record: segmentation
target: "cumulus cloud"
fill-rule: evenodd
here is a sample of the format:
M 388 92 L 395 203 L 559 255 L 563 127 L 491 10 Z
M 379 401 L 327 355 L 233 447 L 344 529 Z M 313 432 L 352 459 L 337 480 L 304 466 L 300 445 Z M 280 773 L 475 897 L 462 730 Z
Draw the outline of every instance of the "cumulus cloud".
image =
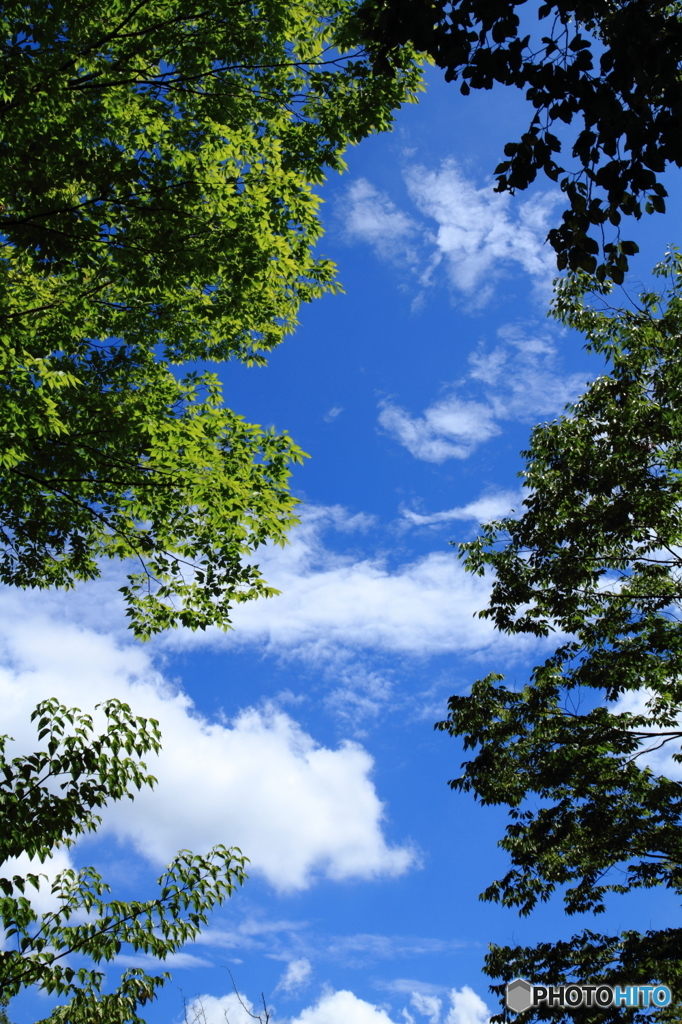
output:
M 291 1024 L 394 1024 L 385 1010 L 356 996 L 353 992 L 346 990 L 341 990 L 324 994 L 317 1003 L 304 1009 L 299 1016 L 293 1020 Z
M 247 998 L 236 993 L 230 993 L 221 997 L 217 997 L 210 995 L 202 995 L 192 1000 L 188 1005 L 185 1017 L 185 1024 L 254 1024 L 254 1017 L 258 1015 L 253 1005 Z
M 434 994 L 422 990 L 412 992 L 411 1005 L 418 1015 L 427 1018 L 430 1024 L 456 1024 L 488 1024 L 491 1012 L 481 998 L 468 986 L 464 986 L 460 989 L 451 989 L 449 995 L 450 1005 L 446 1016 L 442 1018 L 443 1000 Z
M 57 875 L 66 870 L 73 868 L 72 857 L 67 849 L 56 849 L 51 856 L 42 862 L 37 858 L 29 858 L 27 854 L 23 853 L 17 858 L 8 858 L 0 868 L 0 876 L 9 879 L 16 875 L 25 878 L 29 873 L 40 877 L 39 885 L 37 890 L 31 884 L 27 885 L 24 895 L 29 899 L 35 911 L 39 914 L 51 913 L 58 909 L 60 902 L 58 898 L 52 894 L 51 887 Z
M 451 1006 L 444 1024 L 488 1024 L 490 1017 L 490 1011 L 481 998 L 469 986 L 463 986 L 461 990 L 453 989 L 451 993 Z
M 389 846 L 382 831 L 383 807 L 371 779 L 373 759 L 358 743 L 344 742 L 334 749 L 319 745 L 291 717 L 273 708 L 247 709 L 230 722 L 210 721 L 195 712 L 189 697 L 155 673 L 148 651 L 70 622 L 50 620 L 34 610 L 26 596 L 6 590 L 0 594 L 0 696 L 4 713 L 3 727 L 16 738 L 19 749 L 34 749 L 35 739 L 28 714 L 39 700 L 55 696 L 65 703 L 90 710 L 98 702 L 114 696 L 129 703 L 137 713 L 159 719 L 163 734 L 164 750 L 151 767 L 159 781 L 155 791 L 143 790 L 132 804 L 112 805 L 105 812 L 102 832 L 130 841 L 143 857 L 159 865 L 167 863 L 181 846 L 203 851 L 216 843 L 239 846 L 252 860 L 251 870 L 262 874 L 280 891 L 306 888 L 320 874 L 335 880 L 402 874 L 415 860 L 411 848 Z
M 528 649 L 524 638 L 497 635 L 491 623 L 473 615 L 487 604 L 489 580 L 467 574 L 452 552 L 437 552 L 391 568 L 383 558 L 338 554 L 324 543 L 324 531 L 330 528 L 347 530 L 356 517 L 343 522 L 338 509 L 307 508 L 303 525 L 291 533 L 287 548 L 264 548 L 259 561 L 266 578 L 283 593 L 272 601 L 244 604 L 234 610 L 234 632 L 197 634 L 177 633 L 168 637 L 168 644 L 222 643 L 227 644 L 255 644 L 272 652 L 289 653 L 329 664 L 344 651 L 423 656 L 453 652 L 472 655 L 495 648 L 509 654 Z
M 395 1024 L 394 1020 L 385 1009 L 359 997 L 349 990 L 324 991 L 316 1003 L 303 1009 L 290 1024 Z M 411 1005 L 420 1016 L 426 1017 L 431 1024 L 438 1024 L 442 1019 L 444 1024 L 488 1024 L 490 1013 L 484 1002 L 470 987 L 464 986 L 461 990 L 455 989 L 450 990 L 450 1006 L 444 1021 L 441 1015 L 442 999 L 417 992 L 412 993 Z M 187 1019 L 189 1024 L 250 1024 L 252 1020 L 247 1014 L 257 1012 L 246 998 L 230 994 L 222 997 L 206 996 L 197 997 L 190 1005 Z M 402 1016 L 408 1021 L 414 1019 L 408 1010 L 402 1010 Z
M 673 755 L 679 755 L 682 751 L 679 738 L 675 737 L 659 746 L 660 741 L 653 737 L 641 742 L 641 753 L 638 757 L 639 765 L 646 765 L 656 774 L 677 781 L 682 781 L 682 763 L 673 759 Z M 650 703 L 656 700 L 656 694 L 646 688 L 621 694 L 610 710 L 615 714 L 651 715 Z M 682 730 L 682 713 L 677 716 L 676 728 Z
M 385 400 L 380 403 L 379 424 L 415 457 L 428 462 L 441 463 L 451 458 L 464 459 L 469 457 L 480 445 L 501 432 L 500 421 L 532 422 L 543 416 L 555 416 L 585 388 L 585 374 L 578 373 L 567 375 L 562 371 L 556 346 L 550 335 L 517 325 L 507 325 L 498 331 L 498 342 L 491 350 L 481 345 L 469 356 L 469 368 L 465 376 L 453 384 L 451 392 L 425 409 L 421 415 L 415 416 L 391 401 Z
M 408 195 L 421 217 L 417 219 L 399 208 L 387 194 L 379 191 L 367 179 L 359 179 L 350 185 L 339 208 L 347 240 L 370 244 L 380 259 L 409 265 L 424 287 L 434 283 L 436 269 L 442 266 L 452 289 L 466 298 L 470 307 L 479 308 L 490 299 L 497 279 L 511 268 L 522 269 L 544 294 L 556 271 L 553 253 L 545 241 L 553 210 L 560 198 L 558 191 L 538 193 L 523 203 L 506 193 L 495 193 L 492 182 L 480 187 L 463 173 L 455 160 L 449 158 L 436 170 L 411 165 L 404 174 Z

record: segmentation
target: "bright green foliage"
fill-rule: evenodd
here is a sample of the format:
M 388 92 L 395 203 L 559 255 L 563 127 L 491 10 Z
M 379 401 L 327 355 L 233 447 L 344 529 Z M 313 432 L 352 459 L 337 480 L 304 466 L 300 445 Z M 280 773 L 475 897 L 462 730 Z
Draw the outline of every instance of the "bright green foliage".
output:
M 522 515 L 489 524 L 478 539 L 460 547 L 469 572 L 495 571 L 489 605 L 482 613 L 508 634 L 560 635 L 557 651 L 534 670 L 529 684 L 521 690 L 505 687 L 497 674 L 476 683 L 470 695 L 451 697 L 449 718 L 438 726 L 463 739 L 465 748 L 475 752 L 452 787 L 473 792 L 482 803 L 508 805 L 511 821 L 500 844 L 510 855 L 511 869 L 482 895 L 526 914 L 560 887 L 567 912 L 602 912 L 607 895 L 660 885 L 682 895 L 682 783 L 648 769 L 646 755 L 662 749 L 669 754 L 679 776 L 682 703 L 682 371 L 682 257 L 672 252 L 656 272 L 669 280 L 668 296 L 643 295 L 636 309 L 586 308 L 581 300 L 585 281 L 570 280 L 559 288 L 554 311 L 559 320 L 586 333 L 590 349 L 605 356 L 609 366 L 562 419 L 534 429 L 523 477 L 529 491 Z M 641 934 L 630 930 L 618 937 L 585 932 L 566 942 L 529 948 L 493 948 L 486 965 L 490 975 L 508 980 L 518 975 L 557 983 L 564 979 L 667 983 L 682 996 L 681 929 L 675 928 Z M 621 1018 L 624 1010 L 590 1012 L 595 1019 Z M 677 1012 L 673 1007 L 655 1013 L 665 1020 Z
M 243 881 L 245 860 L 239 850 L 217 847 L 204 857 L 182 850 L 160 878 L 158 895 L 152 900 L 128 902 L 106 899 L 107 887 L 93 868 L 61 871 L 51 886 L 57 910 L 38 915 L 25 894 L 27 886 L 39 887 L 38 873 L 0 877 L 0 920 L 8 938 L 5 950 L 0 953 L 0 993 L 4 1002 L 32 984 L 49 994 L 70 1000 L 53 1011 L 49 1021 L 68 1024 L 139 1024 L 138 1008 L 151 1000 L 169 975 L 150 976 L 138 967 L 125 972 L 117 989 L 102 993 L 105 976 L 101 968 L 125 950 L 164 959 L 197 936 L 211 909 L 223 903 Z M 101 706 L 107 722 L 106 732 L 96 735 L 91 717 L 50 700 L 39 705 L 34 713 L 44 750 L 10 760 L 5 757 L 6 737 L 0 740 L 0 802 L 3 826 L 0 838 L 0 865 L 23 852 L 43 861 L 58 848 L 72 845 L 76 836 L 96 830 L 101 818 L 94 812 L 110 801 L 132 796 L 130 790 L 155 783 L 141 757 L 160 748 L 157 722 L 133 716 L 127 705 L 112 700 Z
M 345 146 L 390 125 L 393 109 L 415 90 L 419 74 L 409 55 L 396 76 L 374 76 L 363 53 L 341 57 L 335 47 L 350 8 L 349 0 L 268 0 L 258 5 L 232 0 L 210 0 L 199 8 L 186 0 L 111 0 L 95 5 L 25 0 L 3 4 L 0 130 L 0 230 L 6 239 L 2 265 L 3 289 L 9 296 L 2 311 L 17 346 L 38 355 L 78 348 L 85 342 L 116 337 L 147 350 L 161 344 L 170 359 L 254 357 L 276 345 L 295 322 L 298 305 L 330 287 L 334 268 L 309 251 L 321 232 L 309 183 L 322 180 L 325 167 L 340 169 Z
M 321 231 L 312 184 L 343 165 L 342 150 L 371 132 L 389 128 L 393 110 L 418 89 L 419 68 L 409 53 L 387 74 L 375 74 L 362 52 L 339 53 L 352 0 L 267 0 L 259 5 L 210 0 L 199 9 L 185 0 L 107 0 L 96 5 L 34 0 L 1 7 L 0 101 L 0 581 L 25 586 L 66 586 L 97 575 L 100 557 L 136 558 L 140 571 L 124 590 L 133 627 L 142 637 L 172 624 L 227 626 L 229 602 L 271 592 L 245 561 L 260 541 L 280 542 L 293 519 L 293 500 L 286 494 L 287 464 L 302 455 L 286 435 L 266 435 L 223 408 L 212 376 L 176 381 L 168 364 L 207 359 L 259 363 L 295 324 L 299 304 L 334 288 L 334 266 L 311 253 Z
M 63 356 L 40 363 L 43 386 L 35 387 L 35 373 L 16 363 L 8 369 L 7 388 L 0 392 L 0 414 L 6 430 L 0 438 L 2 525 L 0 529 L 0 576 L 4 582 L 22 586 L 69 586 L 73 580 L 97 577 L 101 557 L 136 559 L 123 592 L 134 632 L 143 637 L 174 624 L 203 628 L 211 623 L 228 626 L 230 603 L 272 593 L 253 564 L 243 560 L 265 540 L 281 543 L 294 518 L 295 501 L 287 490 L 290 463 L 304 455 L 286 434 L 278 435 L 247 424 L 223 405 L 217 380 L 210 373 L 178 381 L 166 364 L 122 347 L 102 350 L 92 347 L 79 358 Z

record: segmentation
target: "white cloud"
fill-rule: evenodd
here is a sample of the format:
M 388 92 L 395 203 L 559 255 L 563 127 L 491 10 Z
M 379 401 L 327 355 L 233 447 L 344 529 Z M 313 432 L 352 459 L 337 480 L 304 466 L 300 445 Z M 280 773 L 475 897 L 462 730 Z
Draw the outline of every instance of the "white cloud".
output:
M 398 209 L 395 205 L 385 194 L 378 191 L 365 179 L 359 179 L 350 184 L 344 197 L 341 212 L 347 238 L 351 241 L 360 241 L 371 245 L 380 258 L 393 261 L 400 260 L 415 262 L 416 256 L 410 242 L 418 232 L 418 225 L 406 214 Z
M 264 546 L 258 550 L 258 562 L 267 581 L 282 592 L 278 597 L 237 605 L 233 610 L 234 629 L 225 633 L 213 628 L 195 633 L 180 628 L 162 635 L 146 646 L 130 644 L 118 591 L 123 575 L 107 571 L 107 579 L 80 586 L 68 594 L 0 592 L 0 611 L 11 608 L 11 620 L 21 624 L 24 614 L 30 621 L 26 629 L 45 628 L 45 637 L 56 637 L 51 663 L 66 680 L 74 648 L 86 643 L 85 636 L 99 637 L 103 622 L 127 653 L 121 661 L 118 655 L 107 663 L 104 681 L 95 682 L 93 692 L 106 697 L 111 674 L 153 675 L 151 656 L 202 645 L 231 648 L 254 646 L 264 653 L 302 658 L 328 672 L 327 702 L 336 707 L 361 702 L 370 714 L 391 693 L 393 669 L 366 659 L 397 654 L 420 658 L 449 653 L 477 657 L 494 651 L 498 657 L 514 658 L 537 647 L 537 642 L 527 637 L 510 637 L 497 633 L 490 622 L 475 615 L 488 604 L 490 580 L 467 574 L 450 548 L 392 565 L 383 555 L 365 555 L 358 550 L 359 537 L 377 523 L 365 513 L 349 514 L 339 506 L 303 506 L 303 524 L 292 530 L 285 548 Z M 14 658 L 11 649 L 21 632 L 0 621 L 0 666 Z M 76 623 L 83 633 L 75 640 L 61 624 Z M 326 540 L 328 530 L 340 534 L 330 545 Z M 340 543 L 349 547 L 349 554 L 338 550 Z M 88 703 L 88 689 L 83 687 L 83 700 Z
M 450 458 L 465 459 L 483 442 L 500 433 L 500 429 L 495 421 L 493 409 L 479 402 L 462 399 L 455 394 L 428 408 L 421 417 L 411 417 L 404 409 L 387 401 L 382 402 L 379 423 L 401 443 L 415 458 L 440 464 Z
M 241 605 L 234 610 L 234 631 L 224 634 L 209 630 L 204 634 L 174 633 L 165 642 L 171 645 L 213 643 L 232 645 L 255 644 L 271 652 L 295 654 L 325 664 L 332 664 L 341 652 L 399 653 L 421 657 L 452 652 L 474 655 L 494 647 L 511 654 L 528 648 L 525 638 L 498 635 L 490 622 L 473 615 L 488 604 L 489 580 L 466 573 L 453 552 L 436 552 L 391 569 L 383 558 L 337 554 L 322 543 L 325 528 L 348 529 L 348 524 L 340 520 L 338 509 L 315 508 L 306 509 L 304 524 L 291 533 L 287 548 L 263 548 L 258 561 L 267 580 L 283 593 L 274 599 Z
M 507 324 L 498 331 L 499 342 L 490 352 L 482 345 L 470 355 L 467 383 L 481 388 L 495 418 L 530 422 L 541 416 L 555 416 L 587 386 L 585 373 L 565 374 L 560 365 L 557 348 L 550 333 L 520 324 Z
M 187 1007 L 184 1024 L 254 1024 L 254 1017 L 258 1017 L 258 1012 L 246 997 L 232 993 L 219 997 L 203 995 L 192 1000 Z M 265 1015 L 261 1012 L 261 1020 L 265 1023 Z
M 423 288 L 433 284 L 436 268 L 444 266 L 450 286 L 468 299 L 469 307 L 480 308 L 491 298 L 497 278 L 514 266 L 528 274 L 544 295 L 556 271 L 554 254 L 545 241 L 554 208 L 561 199 L 559 191 L 537 193 L 522 203 L 507 193 L 496 193 L 492 182 L 481 187 L 463 174 L 456 161 L 449 158 L 436 170 L 411 165 L 404 174 L 409 197 L 421 215 L 418 221 L 397 206 L 386 193 L 380 192 L 366 179 L 359 179 L 350 185 L 339 208 L 347 239 L 371 244 L 380 259 L 408 264 L 417 275 Z
M 451 458 L 464 459 L 469 457 L 478 446 L 501 432 L 500 421 L 532 422 L 542 416 L 555 416 L 585 388 L 586 380 L 584 372 L 565 376 L 560 367 L 556 345 L 546 332 L 531 331 L 521 325 L 507 325 L 498 332 L 499 342 L 491 351 L 480 345 L 469 357 L 469 369 L 464 378 L 452 385 L 453 391 L 425 409 L 419 417 L 388 401 L 380 403 L 379 424 L 415 457 L 428 462 L 441 463 Z
M 68 850 L 63 848 L 54 851 L 51 857 L 42 862 L 37 858 L 30 858 L 24 853 L 16 858 L 8 858 L 0 867 L 0 877 L 11 879 L 15 874 L 25 878 L 28 873 L 40 876 L 39 888 L 35 889 L 32 885 L 28 884 L 23 895 L 27 896 L 37 914 L 43 914 L 55 911 L 60 905 L 59 899 L 52 894 L 51 887 L 57 875 L 66 870 L 73 868 L 73 862 Z
M 349 990 L 341 990 L 324 994 L 316 1004 L 306 1008 L 293 1020 L 291 1024 L 394 1024 L 386 1011 L 358 997 Z
M 442 1008 L 442 1000 L 436 996 L 431 994 L 430 995 L 419 992 L 413 992 L 411 998 L 411 1005 L 419 1014 L 428 1018 L 431 1024 L 438 1024 Z
M 447 995 L 448 991 L 447 986 L 406 978 L 398 978 L 377 983 L 379 987 L 389 992 L 396 993 L 414 995 Z
M 490 1011 L 481 998 L 469 986 L 463 986 L 461 990 L 453 989 L 451 993 L 451 1007 L 447 1016 L 445 1024 L 488 1024 L 490 1017 Z
M 114 696 L 127 702 L 137 713 L 159 719 L 165 744 L 160 757 L 149 766 L 160 782 L 154 791 L 143 790 L 134 802 L 110 806 L 104 813 L 103 832 L 131 841 L 144 858 L 165 865 L 181 846 L 201 851 L 217 843 L 240 846 L 251 859 L 253 871 L 263 874 L 278 890 L 294 890 L 309 886 L 318 873 L 335 880 L 402 874 L 415 860 L 410 848 L 389 846 L 382 831 L 383 808 L 370 777 L 374 761 L 358 743 L 343 742 L 336 750 L 321 746 L 289 716 L 275 709 L 245 710 L 230 723 L 210 722 L 195 712 L 187 695 L 168 684 L 152 667 L 149 650 L 70 623 L 42 617 L 29 596 L 6 590 L 0 594 L 0 697 L 4 713 L 4 728 L 16 737 L 20 750 L 34 749 L 35 737 L 28 714 L 39 700 L 55 696 L 65 703 L 90 710 L 95 703 Z
M 294 992 L 306 986 L 310 979 L 312 972 L 312 966 L 310 962 L 306 957 L 294 959 L 289 962 L 285 971 L 278 982 L 277 989 L 287 992 Z
M 459 949 L 465 944 L 460 941 L 416 936 L 369 934 L 360 934 L 338 937 L 332 940 L 326 948 L 326 955 L 336 961 L 354 967 L 362 966 L 373 961 L 447 953 Z
M 462 989 L 450 989 L 450 1006 L 444 1024 L 488 1024 L 491 1012 L 481 998 L 468 986 L 463 986 Z M 429 1020 L 430 1024 L 437 1024 L 441 1021 L 442 1005 L 442 1000 L 434 994 L 421 991 L 413 991 L 411 999 L 411 1005 L 417 1013 Z
M 114 961 L 124 967 L 140 968 L 144 970 L 166 970 L 174 968 L 181 969 L 192 969 L 206 967 L 213 967 L 213 962 L 184 952 L 170 954 L 163 960 L 150 955 L 118 955 Z
M 490 296 L 494 280 L 505 266 L 516 264 L 537 281 L 548 284 L 556 270 L 552 251 L 545 242 L 551 212 L 560 198 L 559 193 L 542 193 L 522 203 L 516 201 L 507 193 L 496 193 L 491 183 L 480 189 L 462 174 L 455 160 L 446 160 L 436 172 L 423 167 L 413 167 L 407 172 L 406 179 L 409 193 L 421 213 L 433 219 L 438 226 L 435 238 L 436 255 L 433 263 L 445 259 L 451 284 L 459 291 L 470 297 L 476 296 L 474 306 L 483 305 Z
M 465 505 L 431 514 L 420 514 L 408 509 L 402 509 L 402 516 L 415 526 L 434 525 L 441 523 L 461 520 L 466 521 L 472 520 L 482 524 L 495 519 L 510 515 L 513 510 L 517 512 L 521 511 L 523 498 L 529 492 L 515 491 L 496 491 L 485 494 Z
M 385 1009 L 359 997 L 349 990 L 325 991 L 316 1003 L 303 1009 L 289 1024 L 395 1024 Z M 186 1019 L 187 1024 L 253 1024 L 249 1014 L 257 1013 L 250 1001 L 243 997 L 239 998 L 233 993 L 222 997 L 200 996 L 190 1004 Z M 469 986 L 463 986 L 461 990 L 455 989 L 450 990 L 450 1007 L 443 1024 L 488 1024 L 490 1013 L 484 1002 Z M 439 1024 L 442 1005 L 441 1000 L 435 996 L 412 991 L 411 1005 L 421 1015 L 426 1017 L 431 1024 Z M 406 1008 L 401 1015 L 408 1021 L 414 1019 Z
M 680 737 L 676 736 L 659 746 L 660 741 L 653 737 L 643 740 L 640 745 L 641 751 L 637 758 L 640 765 L 646 765 L 657 775 L 661 775 L 671 780 L 682 781 L 682 763 L 673 759 L 673 755 L 679 755 L 682 751 Z M 651 702 L 655 702 L 657 695 L 647 688 L 622 693 L 609 710 L 614 714 L 651 715 L 652 711 Z M 682 731 L 682 711 L 677 716 L 676 728 Z M 670 730 L 670 724 L 664 727 L 660 727 L 663 731 Z M 649 731 L 656 732 L 655 726 Z

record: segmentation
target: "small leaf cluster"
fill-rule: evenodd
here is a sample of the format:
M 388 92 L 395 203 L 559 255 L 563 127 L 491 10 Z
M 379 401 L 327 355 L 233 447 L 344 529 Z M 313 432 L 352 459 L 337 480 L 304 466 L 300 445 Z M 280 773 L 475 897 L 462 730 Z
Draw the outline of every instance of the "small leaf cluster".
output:
M 616 310 L 609 305 L 609 289 L 598 285 L 594 305 L 585 305 L 586 275 L 571 276 L 558 287 L 553 313 L 566 325 L 584 331 L 590 349 L 606 358 L 606 370 L 559 420 L 534 428 L 522 476 L 527 493 L 520 514 L 487 524 L 478 538 L 459 547 L 468 572 L 491 575 L 490 605 L 479 613 L 506 634 L 557 638 L 557 646 L 522 689 L 508 687 L 497 673 L 475 683 L 469 695 L 451 697 L 449 717 L 437 727 L 463 739 L 464 749 L 474 752 L 451 787 L 473 794 L 485 804 L 507 805 L 510 822 L 499 845 L 510 855 L 511 867 L 481 895 L 526 914 L 560 889 L 567 913 L 604 911 L 608 895 L 659 886 L 682 895 L 682 783 L 646 766 L 649 757 L 661 751 L 680 764 L 682 731 L 682 367 L 679 358 L 682 331 L 682 257 L 672 250 L 655 272 L 667 282 L 666 294 L 644 294 L 638 305 Z M 679 992 L 679 941 L 673 964 L 668 959 L 675 944 L 664 931 L 613 938 L 575 937 L 562 951 L 494 949 L 487 963 L 494 976 L 530 975 L 536 980 L 613 978 L 636 962 L 635 949 L 648 950 L 631 981 L 674 981 Z
M 385 67 L 404 44 L 413 44 L 445 71 L 446 81 L 459 81 L 462 95 L 499 84 L 520 88 L 534 110 L 528 129 L 504 147 L 505 158 L 496 168 L 498 192 L 527 189 L 540 172 L 560 184 L 567 204 L 560 224 L 548 233 L 560 269 L 579 270 L 621 283 L 628 266 L 628 257 L 639 250 L 635 242 L 620 239 L 619 226 L 623 217 L 665 211 L 666 190 L 659 179 L 667 165 L 682 166 L 682 144 L 678 127 L 682 101 L 682 26 L 679 3 L 653 2 L 604 3 L 600 0 L 547 0 L 525 15 L 520 0 L 364 0 L 358 13 L 357 36 L 373 48 L 378 67 Z M 578 124 L 568 135 L 572 162 L 565 167 L 558 127 Z
M 149 955 L 162 961 L 198 935 L 212 908 L 223 903 L 244 880 L 245 859 L 238 850 L 218 846 L 204 857 L 182 850 L 158 880 L 159 891 L 153 900 L 130 902 L 106 899 L 108 888 L 93 867 L 59 872 L 50 889 L 58 909 L 38 915 L 25 891 L 40 885 L 40 875 L 33 872 L 0 877 L 0 919 L 7 940 L 0 956 L 0 991 L 5 1002 L 28 986 L 70 1001 L 55 1008 L 49 1021 L 69 1023 L 143 1024 L 137 1010 L 151 1000 L 170 975 L 151 976 L 138 967 L 126 971 L 116 989 L 106 992 L 104 966 L 124 951 Z M 44 862 L 56 849 L 72 845 L 78 835 L 96 830 L 101 820 L 96 812 L 110 800 L 133 798 L 132 790 L 155 784 L 141 757 L 160 750 L 158 722 L 134 716 L 128 706 L 112 699 L 99 708 L 107 729 L 97 735 L 92 717 L 48 699 L 32 713 L 44 748 L 32 754 L 7 760 L 5 736 L 0 742 L 0 808 L 3 826 L 0 841 L 0 867 L 23 853 Z

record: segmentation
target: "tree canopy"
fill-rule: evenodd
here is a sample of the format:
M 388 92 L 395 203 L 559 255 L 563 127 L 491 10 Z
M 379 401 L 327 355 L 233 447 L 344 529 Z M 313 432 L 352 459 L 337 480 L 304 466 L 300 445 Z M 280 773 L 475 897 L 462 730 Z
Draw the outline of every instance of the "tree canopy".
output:
M 235 358 L 256 365 L 293 329 L 300 304 L 335 288 L 333 264 L 312 252 L 321 232 L 312 185 L 343 165 L 343 149 L 370 133 L 388 128 L 395 108 L 415 96 L 420 74 L 414 55 L 401 54 L 388 73 L 375 73 L 364 51 L 342 49 L 351 0 L 208 2 L 199 11 L 185 0 L 111 0 L 97 5 L 35 0 L 2 5 L 0 83 L 0 581 L 25 586 L 65 586 L 98 575 L 101 557 L 135 558 L 139 566 L 124 591 L 132 626 L 141 637 L 180 621 L 191 628 L 228 624 L 229 603 L 270 592 L 249 559 L 260 542 L 280 542 L 294 519 L 294 501 L 286 490 L 288 469 L 302 454 L 287 435 L 264 432 L 223 407 L 217 379 L 209 374 L 179 375 L 174 363 Z
M 40 865 L 58 849 L 71 846 L 79 835 L 96 831 L 101 819 L 96 812 L 111 800 L 132 799 L 133 791 L 155 783 L 141 757 L 160 748 L 158 722 L 134 716 L 128 706 L 112 699 L 100 707 L 106 730 L 97 734 L 92 717 L 48 699 L 33 712 L 43 749 L 10 759 L 6 755 L 7 736 L 0 738 L 0 807 L 3 825 L 0 845 L 0 917 L 7 941 L 0 955 L 0 996 L 3 1003 L 31 985 L 49 995 L 69 999 L 55 1008 L 48 1019 L 55 1024 L 142 1024 L 138 1010 L 152 999 L 170 975 L 151 975 L 137 967 L 127 970 L 115 990 L 104 992 L 105 966 L 123 951 L 147 954 L 162 961 L 197 936 L 211 909 L 222 904 L 244 880 L 245 859 L 239 850 L 217 847 L 204 857 L 182 850 L 158 880 L 159 891 L 152 900 L 130 902 L 106 899 L 107 887 L 93 868 L 60 871 L 50 886 L 56 909 L 40 914 L 32 906 L 29 893 L 40 886 Z M 34 869 L 21 872 L 13 859 L 24 853 L 33 860 Z
M 564 323 L 585 332 L 589 348 L 607 359 L 607 369 L 560 420 L 534 428 L 523 474 L 527 494 L 521 515 L 489 523 L 477 539 L 459 547 L 467 569 L 475 574 L 494 573 L 489 606 L 480 613 L 504 633 L 557 638 L 558 645 L 521 690 L 506 686 L 496 673 L 474 684 L 470 695 L 451 697 L 449 718 L 438 726 L 458 737 L 473 755 L 450 785 L 488 804 L 507 805 L 511 819 L 500 845 L 510 855 L 511 869 L 481 895 L 526 914 L 560 889 L 567 914 L 604 911 L 609 896 L 658 886 L 682 895 L 682 625 L 682 367 L 679 356 L 682 327 L 682 257 L 673 251 L 656 270 L 669 286 L 665 295 L 645 294 L 630 308 L 611 309 L 606 288 L 591 306 L 584 303 L 585 278 L 568 278 L 559 288 L 553 312 Z M 674 927 L 608 936 L 588 929 L 566 941 L 527 947 L 491 947 L 486 972 L 507 982 L 518 975 L 558 985 L 565 980 L 668 984 L 679 995 L 682 980 L 679 956 L 682 930 Z M 597 1019 L 620 1018 L 623 1009 L 589 1011 Z M 543 1009 L 528 1012 L 529 1017 L 550 1017 L 566 1012 Z M 672 1007 L 653 1011 L 662 1021 L 677 1013 Z M 648 1019 L 648 1011 L 632 1011 L 635 1018 Z
M 525 190 L 542 171 L 553 181 L 560 181 L 567 203 L 561 222 L 548 233 L 560 269 L 582 270 L 621 282 L 637 243 L 619 238 L 621 218 L 665 210 L 666 191 L 659 177 L 668 165 L 682 166 L 682 143 L 678 126 L 682 109 L 682 24 L 679 3 L 645 0 L 611 3 L 600 0 L 546 0 L 526 11 L 522 0 L 362 0 L 355 37 L 366 40 L 375 53 L 376 67 L 387 67 L 407 42 L 428 54 L 464 95 L 499 84 L 522 89 L 533 110 L 528 130 L 505 146 L 505 159 L 496 167 L 497 191 Z

